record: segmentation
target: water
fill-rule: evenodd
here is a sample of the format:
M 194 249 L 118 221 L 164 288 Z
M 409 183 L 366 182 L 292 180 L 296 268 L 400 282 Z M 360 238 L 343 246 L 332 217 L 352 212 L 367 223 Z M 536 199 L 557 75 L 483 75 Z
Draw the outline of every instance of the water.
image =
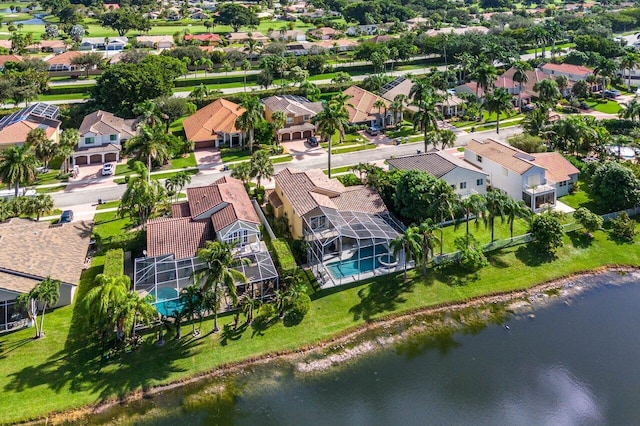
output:
M 174 288 L 164 287 L 160 287 L 157 291 L 157 301 L 154 305 L 160 314 L 165 317 L 169 317 L 175 312 L 181 309 L 182 303 L 178 296 L 178 292 Z
M 388 253 L 388 249 L 383 245 L 375 245 L 375 252 L 376 254 L 374 258 L 374 247 L 372 246 L 361 248 L 359 256 L 357 250 L 351 257 L 335 262 L 326 265 L 332 275 L 337 279 L 348 277 L 362 273 L 368 272 L 381 267 L 382 266 L 379 260 L 379 256 Z M 367 258 L 358 260 L 358 256 Z
M 90 421 L 95 423 L 108 422 L 121 415 L 124 423 L 165 425 L 188 424 L 289 425 L 528 425 L 567 425 L 640 424 L 640 369 L 637 364 L 640 357 L 640 278 L 610 275 L 583 279 L 582 283 L 630 281 L 624 285 L 602 285 L 572 298 L 537 310 L 534 319 L 510 316 L 505 324 L 477 328 L 474 333 L 443 334 L 439 336 L 418 335 L 320 373 L 302 374 L 289 364 L 273 362 L 227 380 L 225 393 L 216 392 L 222 385 L 218 382 L 202 383 L 113 410 Z

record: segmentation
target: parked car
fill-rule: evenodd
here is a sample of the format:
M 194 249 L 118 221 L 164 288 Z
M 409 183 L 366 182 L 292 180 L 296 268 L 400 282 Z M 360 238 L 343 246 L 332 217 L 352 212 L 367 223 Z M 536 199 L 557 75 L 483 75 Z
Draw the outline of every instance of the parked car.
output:
M 586 102 L 582 101 L 581 103 L 580 101 L 579 108 L 583 110 L 587 110 L 591 108 L 589 106 Z
M 522 111 L 525 112 L 529 112 L 533 111 L 536 107 L 536 105 L 534 104 L 527 104 L 522 106 Z
M 605 97 L 609 98 L 613 98 L 612 99 L 617 97 L 620 96 L 620 92 L 617 90 L 604 90 L 604 93 Z
M 103 165 L 102 172 L 101 171 L 102 176 L 109 176 L 114 174 L 115 170 L 115 165 L 112 163 L 108 163 Z
M 58 223 L 61 224 L 70 223 L 73 221 L 74 215 L 72 210 L 66 210 L 62 212 L 62 213 Z
M 378 135 L 380 130 L 379 128 L 375 126 L 370 126 L 372 127 L 367 128 L 366 132 L 370 135 L 372 136 L 376 136 Z
M 318 145 L 318 141 L 317 137 L 313 136 L 311 137 L 309 137 L 307 141 L 311 147 L 317 147 Z

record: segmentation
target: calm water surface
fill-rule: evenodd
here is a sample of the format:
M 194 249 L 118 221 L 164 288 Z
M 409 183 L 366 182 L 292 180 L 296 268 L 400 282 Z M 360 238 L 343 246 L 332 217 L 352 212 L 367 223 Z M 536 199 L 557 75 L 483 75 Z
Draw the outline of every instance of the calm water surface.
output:
M 509 329 L 502 325 L 491 325 L 476 335 L 458 333 L 435 340 L 426 336 L 415 336 L 408 341 L 369 354 L 327 372 L 302 375 L 288 365 L 260 368 L 228 382 L 228 389 L 223 395 L 212 392 L 213 384 L 199 384 L 191 388 L 113 411 L 106 416 L 91 419 L 97 423 L 106 422 L 114 415 L 139 424 L 181 425 L 186 424 L 289 425 L 556 425 L 639 425 L 640 419 L 640 279 L 611 275 L 582 279 L 581 283 L 607 282 L 567 301 L 553 304 L 535 311 L 535 320 L 525 317 L 510 317 L 507 322 Z M 633 281 L 625 285 L 610 285 L 614 281 L 619 283 Z

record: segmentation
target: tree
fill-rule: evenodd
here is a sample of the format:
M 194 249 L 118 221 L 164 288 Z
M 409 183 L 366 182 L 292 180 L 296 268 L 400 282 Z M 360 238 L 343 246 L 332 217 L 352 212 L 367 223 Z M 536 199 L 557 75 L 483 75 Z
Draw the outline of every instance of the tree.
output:
M 70 165 L 70 157 L 73 155 L 75 146 L 77 145 L 80 137 L 79 131 L 76 129 L 66 129 L 61 132 L 60 138 L 58 146 L 58 155 L 62 156 L 64 160 L 62 165 L 64 173 L 69 173 Z
M 90 326 L 95 327 L 103 344 L 110 340 L 111 335 L 118 325 L 122 325 L 124 322 L 118 320 L 116 313 L 117 309 L 125 300 L 130 289 L 130 280 L 128 276 L 121 276 L 111 277 L 101 274 L 94 279 L 94 285 L 86 294 L 82 301 L 86 314 L 86 320 Z M 124 337 L 124 330 L 118 329 L 116 333 L 119 338 Z
M 47 194 L 37 194 L 37 195 L 28 199 L 29 209 L 30 214 L 36 214 L 36 220 L 39 221 L 41 216 L 42 215 L 52 211 L 54 207 L 54 203 L 52 197 Z
M 636 224 L 628 215 L 626 211 L 622 211 L 616 218 L 611 221 L 612 227 L 611 231 L 614 238 L 624 241 L 629 242 L 633 241 L 637 233 Z
M 199 84 L 201 85 L 196 86 L 193 90 L 189 95 L 189 99 L 190 98 L 198 102 L 201 102 L 210 95 L 210 91 L 209 90 L 204 84 Z
M 399 179 L 395 189 L 394 204 L 398 213 L 404 217 L 420 223 L 426 219 L 429 215 L 430 210 L 435 203 L 435 199 L 439 195 L 435 191 L 437 180 L 433 175 L 417 170 L 408 170 Z
M 75 42 L 79 43 L 82 39 L 85 34 L 85 30 L 83 26 L 79 24 L 76 24 L 71 27 L 69 31 L 69 35 Z
M 250 154 L 253 152 L 254 135 L 255 128 L 264 120 L 263 115 L 263 107 L 259 100 L 259 98 L 255 96 L 245 96 L 240 103 L 239 109 L 243 107 L 245 111 L 240 115 L 236 121 L 237 128 L 248 134 L 248 141 Z
M 247 71 L 251 70 L 252 68 L 250 60 L 244 59 L 241 64 L 241 68 L 243 72 L 243 86 L 245 93 L 246 91 L 246 81 Z
M 459 252 L 459 256 L 457 262 L 462 268 L 468 271 L 475 271 L 483 267 L 488 265 L 488 262 L 479 243 L 472 234 L 467 234 L 460 237 L 456 237 L 454 241 L 454 245 Z
M 436 99 L 430 96 L 426 96 L 419 101 L 411 103 L 419 109 L 413 114 L 413 120 L 414 128 L 422 130 L 424 134 L 424 147 L 425 153 L 428 149 L 429 143 L 428 135 L 433 132 L 438 128 L 438 121 L 442 118 L 440 109 L 436 105 Z
M 460 198 L 459 204 L 463 210 L 465 215 L 466 231 L 466 235 L 470 234 L 469 233 L 469 221 L 471 215 L 475 216 L 475 222 L 477 226 L 479 223 L 479 218 L 484 214 L 485 210 L 486 200 L 484 196 L 480 194 L 472 194 L 465 198 Z
M 28 184 L 35 180 L 37 165 L 37 161 L 31 149 L 28 145 L 9 147 L 0 153 L 0 177 L 4 183 L 15 187 L 15 197 L 19 196 L 19 188 L 21 184 Z
M 495 241 L 494 234 L 495 219 L 498 217 L 504 219 L 505 213 L 505 208 L 509 198 L 507 194 L 498 189 L 494 189 L 487 191 L 486 200 L 486 207 L 487 217 L 485 218 L 491 230 L 491 242 Z
M 589 97 L 591 91 L 588 82 L 584 80 L 580 80 L 576 82 L 575 82 L 571 90 L 574 95 L 579 98 L 585 98 Z
M 21 308 L 25 310 L 29 319 L 30 324 L 34 324 L 33 325 L 35 329 L 35 334 L 34 338 L 38 338 L 40 334 L 38 327 L 39 327 L 37 319 L 38 311 L 38 306 L 37 295 L 38 287 L 36 286 L 30 291 L 26 293 L 22 293 L 17 297 L 16 301 L 17 307 Z
M 217 316 L 222 299 L 225 293 L 231 298 L 232 305 L 236 305 L 238 301 L 236 289 L 236 283 L 248 283 L 247 277 L 241 272 L 231 268 L 236 262 L 232 251 L 233 245 L 225 242 L 214 241 L 207 243 L 206 247 L 198 251 L 198 258 L 205 263 L 202 267 L 195 271 L 195 282 L 201 285 L 203 293 L 210 292 L 212 298 L 214 307 L 214 332 L 219 331 L 217 320 Z
M 600 206 L 608 211 L 614 211 L 626 209 L 636 206 L 640 201 L 640 181 L 636 178 L 631 170 L 616 162 L 609 161 L 599 165 L 593 174 L 590 187 L 593 195 Z
M 328 141 L 328 175 L 331 179 L 331 166 L 333 138 L 337 131 L 341 143 L 343 139 L 345 126 L 349 124 L 349 115 L 346 107 L 348 99 L 337 95 L 332 98 L 327 102 L 323 102 L 321 111 L 313 117 L 311 121 L 316 126 L 317 132 L 321 135 L 323 140 Z
M 182 171 L 172 176 L 171 176 L 165 180 L 165 187 L 170 194 L 174 194 L 176 202 L 178 201 L 180 193 L 187 184 L 191 182 L 191 175 L 185 172 L 186 171 Z
M 88 78 L 90 69 L 99 67 L 103 64 L 105 60 L 102 54 L 97 52 L 87 52 L 74 57 L 71 60 L 71 64 L 77 66 L 81 67 L 86 73 L 86 77 Z
M 181 290 L 180 295 L 180 299 L 184 311 L 188 321 L 192 322 L 192 336 L 196 337 L 199 333 L 199 329 L 196 333 L 195 324 L 195 315 L 202 317 L 203 303 L 203 297 L 201 289 L 197 282 Z
M 503 211 L 510 229 L 510 238 L 513 239 L 514 225 L 517 218 L 525 217 L 529 217 L 532 213 L 530 209 L 526 205 L 523 201 L 517 201 L 510 197 L 505 200 Z
M 435 137 L 435 140 L 440 143 L 440 149 L 443 150 L 454 146 L 457 138 L 455 132 L 449 129 L 437 130 Z
M 544 213 L 534 216 L 529 231 L 533 236 L 535 246 L 548 254 L 553 254 L 556 249 L 563 246 L 563 236 L 564 234 L 563 227 L 558 214 L 551 212 L 544 212 Z
M 528 153 L 535 153 L 546 152 L 546 148 L 541 137 L 532 135 L 527 133 L 521 133 L 508 138 L 507 140 L 510 145 L 518 149 Z
M 231 172 L 231 177 L 241 180 L 246 190 L 250 189 L 249 188 L 249 183 L 251 178 L 252 168 L 250 162 L 242 162 L 234 166 Z
M 620 62 L 621 69 L 626 69 L 628 72 L 627 79 L 629 90 L 631 90 L 631 74 L 633 70 L 637 68 L 640 61 L 640 55 L 634 52 L 626 51 L 624 56 Z
M 511 100 L 512 102 L 512 97 L 506 89 L 502 88 L 497 88 L 490 94 L 486 96 L 485 106 L 489 114 L 496 113 L 496 133 L 500 134 L 499 133 L 500 123 L 500 118 L 501 114 L 511 111 L 512 107 Z
M 432 193 L 433 201 L 431 204 L 430 209 L 433 217 L 437 217 L 439 221 L 440 235 L 440 255 L 443 254 L 444 228 L 444 224 L 445 220 L 454 220 L 456 206 L 458 199 L 449 184 L 442 180 L 437 180 L 432 188 Z
M 120 37 L 125 36 L 127 32 L 134 29 L 138 29 L 141 27 L 143 19 L 141 15 L 131 9 L 123 7 L 103 14 L 100 18 L 101 26 L 110 28 L 117 32 Z
M 121 199 L 121 202 L 118 208 L 118 215 L 121 217 L 128 215 L 134 223 L 141 225 L 145 228 L 147 221 L 154 212 L 159 202 L 165 198 L 166 194 L 165 190 L 159 182 L 148 179 L 148 170 L 141 161 L 136 161 L 133 165 L 133 170 L 139 174 L 139 177 L 130 179 L 127 185 L 127 188 Z
M 268 70 L 263 70 L 257 75 L 256 80 L 256 82 L 258 86 L 263 88 L 266 90 L 271 86 L 274 80 L 273 74 Z
M 352 79 L 349 73 L 342 71 L 337 71 L 331 81 L 332 84 L 340 85 L 347 84 L 352 82 Z
M 231 26 L 235 33 L 239 31 L 240 27 L 244 26 L 259 25 L 259 20 L 256 14 L 250 9 L 236 3 L 222 3 L 217 9 L 217 17 L 216 19 L 219 24 Z
M 37 127 L 31 130 L 30 130 L 25 141 L 25 144 L 32 148 L 37 159 L 44 162 L 46 168 L 49 159 L 53 156 L 55 148 L 50 142 L 44 129 Z
M 150 172 L 152 167 L 152 161 L 157 161 L 162 163 L 169 158 L 168 146 L 166 136 L 160 131 L 143 125 L 140 130 L 139 134 L 130 139 L 126 142 L 124 151 L 128 154 L 133 154 L 135 161 L 139 161 L 146 164 L 146 170 Z M 146 174 L 147 182 L 151 181 L 150 173 Z
M 408 99 L 406 95 L 402 94 L 397 94 L 394 98 L 390 105 L 389 104 L 389 109 L 392 113 L 393 117 L 393 121 L 396 127 L 397 127 L 401 124 L 401 120 L 402 114 L 405 104 Z
M 554 80 L 550 79 L 546 79 L 538 81 L 534 84 L 533 89 L 534 91 L 538 92 L 538 101 L 543 104 L 544 108 L 547 108 L 554 104 L 561 96 L 560 92 L 558 88 L 558 84 Z
M 251 170 L 251 176 L 256 177 L 257 181 L 257 187 L 262 188 L 261 184 L 263 179 L 269 179 L 274 175 L 274 170 L 273 163 L 269 156 L 269 152 L 263 150 L 253 153 L 250 164 Z
M 566 76 L 562 75 L 560 75 L 555 78 L 555 80 L 559 90 L 560 94 L 564 96 L 565 90 L 568 88 L 569 84 L 569 80 Z
M 601 58 L 594 69 L 594 76 L 602 76 L 602 90 L 601 92 L 603 100 L 605 96 L 605 91 L 607 79 L 615 75 L 618 69 L 618 66 L 615 61 L 607 58 Z
M 493 87 L 497 74 L 496 68 L 492 65 L 484 63 L 480 63 L 476 68 L 472 75 L 476 82 L 476 98 L 480 99 L 479 93 L 479 89 L 482 89 L 485 95 L 487 94 L 489 90 Z
M 422 254 L 421 250 L 421 237 L 418 233 L 416 227 L 410 227 L 405 230 L 405 232 L 390 242 L 390 248 L 393 250 L 394 256 L 398 257 L 399 253 L 404 253 L 404 276 L 403 280 L 407 282 L 407 273 L 408 263 L 413 260 L 420 259 Z
M 273 112 L 271 118 L 271 123 L 274 129 L 275 137 L 277 143 L 281 143 L 281 137 L 278 132 L 285 127 L 286 123 L 287 116 L 284 111 L 279 110 Z
M 579 207 L 573 214 L 574 219 L 583 227 L 587 236 L 592 237 L 592 233 L 602 228 L 603 222 L 602 217 L 592 212 L 584 207 Z
M 427 265 L 429 261 L 429 254 L 433 258 L 436 245 L 441 243 L 441 241 L 435 234 L 436 227 L 431 219 L 428 219 L 416 227 L 415 231 L 418 235 L 420 242 L 420 253 L 422 257 L 421 261 L 423 270 L 423 275 L 426 275 Z
M 171 123 L 180 118 L 195 113 L 196 109 L 195 105 L 184 98 L 171 96 L 170 98 L 165 96 L 156 99 L 155 103 L 160 114 L 165 123 L 165 132 L 168 133 Z
M 529 80 L 527 72 L 532 70 L 531 65 L 527 62 L 518 61 L 514 63 L 513 67 L 515 71 L 512 78 L 514 82 L 518 83 L 518 106 L 519 110 L 522 110 L 522 101 L 523 85 L 527 83 Z

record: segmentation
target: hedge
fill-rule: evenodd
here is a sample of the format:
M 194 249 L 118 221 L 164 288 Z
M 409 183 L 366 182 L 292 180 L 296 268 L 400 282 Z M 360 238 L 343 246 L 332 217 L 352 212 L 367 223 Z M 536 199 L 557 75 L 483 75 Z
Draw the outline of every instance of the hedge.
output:
M 71 85 L 67 86 L 51 86 L 46 90 L 46 94 L 51 95 L 78 94 L 82 94 L 89 93 L 90 89 L 95 85 Z
M 272 239 L 274 240 L 264 239 L 270 247 L 272 254 L 280 272 L 281 277 L 289 275 L 297 271 L 297 276 L 301 284 L 303 284 L 307 287 L 307 291 L 314 291 L 314 283 L 308 272 L 298 267 L 289 243 L 285 240 L 281 239 Z
M 174 87 L 178 88 L 183 87 L 189 87 L 198 85 L 202 84 L 207 85 L 223 84 L 234 83 L 240 83 L 244 82 L 244 75 L 233 75 L 232 76 L 214 77 L 215 76 L 207 77 L 189 78 L 181 79 L 176 79 L 174 83 Z M 256 82 L 258 74 L 246 74 L 246 82 Z M 217 72 L 221 72 L 220 70 L 216 70 Z
M 103 273 L 107 276 L 112 277 L 118 277 L 124 275 L 124 249 L 112 249 L 106 253 Z

